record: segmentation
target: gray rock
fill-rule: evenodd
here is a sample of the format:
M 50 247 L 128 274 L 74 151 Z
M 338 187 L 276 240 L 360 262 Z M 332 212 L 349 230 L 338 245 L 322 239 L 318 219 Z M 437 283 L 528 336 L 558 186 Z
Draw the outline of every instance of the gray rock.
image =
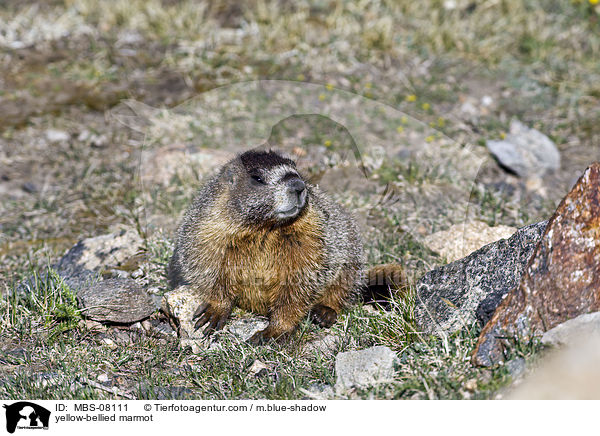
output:
M 399 363 L 399 359 L 393 351 L 385 346 L 376 346 L 364 350 L 344 352 L 337 355 L 335 361 L 336 383 L 335 388 L 338 393 L 347 390 L 358 387 L 366 387 L 375 385 L 392 380 L 395 372 L 395 368 Z
M 507 368 L 513 379 L 520 377 L 524 373 L 526 368 L 526 364 L 525 359 L 520 357 L 509 361 L 506 364 Z
M 580 341 L 584 338 L 594 336 L 600 337 L 600 312 L 593 312 L 595 313 L 583 314 L 560 324 L 544 333 L 541 340 L 544 345 L 551 346 L 559 346 L 572 344 Z
M 84 315 L 90 319 L 103 322 L 132 323 L 148 317 L 157 309 L 153 299 L 144 291 L 138 283 L 131 279 L 108 279 L 99 282 L 91 286 L 80 289 L 77 297 L 80 306 L 84 311 Z
M 507 399 L 523 400 L 528 399 L 540 400 L 595 399 L 600 399 L 600 373 L 598 369 L 600 365 L 600 337 L 593 335 L 575 343 L 552 351 L 543 356 L 537 367 L 526 374 L 520 383 L 509 388 Z
M 332 399 L 335 395 L 334 389 L 330 385 L 318 382 L 314 382 L 309 385 L 307 389 L 299 388 L 307 397 L 307 399 L 322 400 Z
M 71 138 L 70 137 L 69 133 L 61 130 L 51 129 L 49 129 L 45 132 L 47 140 L 52 143 L 63 142 L 67 141 Z
M 156 335 L 165 338 L 170 338 L 178 336 L 175 331 L 167 321 L 162 320 L 156 323 L 152 323 L 152 327 L 147 331 L 147 333 Z
M 66 284 L 76 293 L 81 289 L 90 285 L 102 272 L 111 268 L 116 268 L 133 258 L 143 247 L 143 240 L 134 229 L 124 229 L 114 233 L 85 239 L 80 241 L 65 254 L 54 267 Z
M 339 337 L 331 333 L 327 333 L 321 337 L 315 339 L 306 343 L 303 350 L 304 354 L 308 356 L 317 354 L 322 356 L 329 355 L 333 355 L 338 348 L 340 343 Z
M 178 333 L 180 340 L 182 346 L 190 346 L 195 354 L 207 349 L 219 348 L 219 334 L 214 334 L 206 338 L 203 335 L 203 328 L 196 330 L 192 321 L 192 317 L 200 302 L 196 293 L 188 286 L 182 285 L 164 295 L 161 306 L 163 311 L 178 325 Z M 268 323 L 267 319 L 263 317 L 252 316 L 247 318 L 232 318 L 228 320 L 223 330 L 232 334 L 244 342 L 251 337 L 254 333 L 267 327 Z
M 254 376 L 259 377 L 263 376 L 268 375 L 270 368 L 270 367 L 260 360 L 256 359 L 252 364 L 248 370 L 248 372 Z
M 417 282 L 415 313 L 415 320 L 420 331 L 435 334 L 455 332 L 477 320 L 482 326 L 490 319 L 496 308 L 507 293 L 517 286 L 527 263 L 547 223 L 545 221 L 521 228 L 512 236 L 487 245 L 464 258 L 428 272 Z
M 560 154 L 554 143 L 545 135 L 535 129 L 529 128 L 517 120 L 512 120 L 510 126 L 510 133 L 502 140 L 488 140 L 486 145 L 489 150 L 502 165 L 522 177 L 527 177 L 543 175 L 547 170 L 556 170 L 560 168 Z

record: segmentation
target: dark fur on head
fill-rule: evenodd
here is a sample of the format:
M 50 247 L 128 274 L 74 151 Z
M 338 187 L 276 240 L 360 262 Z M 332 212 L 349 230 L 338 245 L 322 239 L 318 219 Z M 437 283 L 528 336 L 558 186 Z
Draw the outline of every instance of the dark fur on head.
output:
M 285 157 L 274 151 L 259 151 L 251 150 L 240 155 L 237 168 L 230 180 L 232 185 L 228 202 L 235 217 L 250 225 L 265 226 L 278 226 L 290 224 L 304 213 L 307 203 L 306 184 L 302 177 L 297 171 L 294 161 Z
M 295 163 L 294 161 L 283 156 L 272 150 L 263 151 L 259 150 L 250 150 L 240 155 L 240 159 L 247 171 L 251 173 L 265 169 L 269 169 L 281 165 L 288 165 L 295 168 Z

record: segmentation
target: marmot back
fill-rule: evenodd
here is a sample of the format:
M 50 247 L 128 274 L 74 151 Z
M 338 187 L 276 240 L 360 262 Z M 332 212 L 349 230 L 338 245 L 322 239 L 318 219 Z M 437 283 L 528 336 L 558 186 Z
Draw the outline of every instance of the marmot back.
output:
M 294 162 L 273 151 L 248 151 L 230 161 L 200 189 L 198 196 L 187 211 L 179 228 L 174 253 L 169 265 L 169 281 L 172 288 L 182 284 L 190 285 L 197 293 L 200 304 L 194 315 L 196 329 L 208 323 L 205 333 L 222 328 L 233 308 L 237 306 L 269 317 L 269 326 L 250 340 L 256 344 L 265 339 L 282 337 L 292 332 L 309 311 L 319 325 L 329 327 L 334 323 L 341 310 L 354 300 L 363 282 L 363 247 L 355 221 L 345 210 L 316 187 L 306 182 L 297 170 Z

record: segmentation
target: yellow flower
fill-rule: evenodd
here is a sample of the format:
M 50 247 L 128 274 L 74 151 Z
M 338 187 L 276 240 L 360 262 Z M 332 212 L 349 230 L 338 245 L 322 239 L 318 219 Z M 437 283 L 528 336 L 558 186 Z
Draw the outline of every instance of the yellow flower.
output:
M 407 96 L 406 96 L 405 100 L 409 102 L 415 102 L 417 99 L 416 95 L 412 94 Z
M 403 124 L 407 124 L 408 122 L 408 118 L 406 116 L 402 116 L 401 119 L 401 123 Z
M 501 132 L 500 134 L 500 138 L 503 139 L 505 139 L 506 135 L 506 134 L 505 132 Z
M 429 143 L 433 141 L 434 141 L 435 137 L 434 135 L 430 135 L 425 138 L 425 141 Z
M 398 133 L 402 133 L 404 131 L 404 127 L 402 126 L 398 126 L 396 129 Z
M 324 144 L 326 147 L 330 147 L 332 145 L 332 141 L 330 140 L 326 140 L 324 143 Z
M 372 84 L 370 82 L 366 82 L 368 83 L 365 83 L 364 87 L 367 89 L 371 89 L 372 88 Z
M 334 86 L 332 84 L 328 83 L 327 85 L 326 83 L 326 89 L 329 91 L 333 90 Z
M 370 98 L 372 97 L 372 93 L 367 91 L 364 95 L 366 96 L 364 97 Z
M 326 96 L 324 94 L 320 94 L 318 97 L 319 100 L 321 101 L 325 100 Z
M 297 76 L 297 80 L 300 81 L 304 81 L 305 79 L 305 78 L 304 74 L 298 74 Z
M 429 124 L 429 126 L 433 128 L 436 127 L 436 123 L 432 121 L 430 121 Z
M 439 127 L 443 127 L 445 126 L 445 122 L 444 118 L 440 117 L 439 117 L 437 121 L 438 128 Z
M 597 5 L 599 2 L 599 0 L 589 0 L 589 3 L 592 5 Z
M 423 103 L 422 105 L 422 109 L 427 111 L 428 110 L 432 107 L 431 106 L 429 103 Z

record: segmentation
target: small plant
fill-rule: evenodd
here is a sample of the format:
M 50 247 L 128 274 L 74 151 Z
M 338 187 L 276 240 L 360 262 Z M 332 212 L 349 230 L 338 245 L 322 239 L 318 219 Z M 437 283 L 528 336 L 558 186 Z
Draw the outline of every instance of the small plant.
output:
M 81 317 L 81 313 L 77 306 L 76 297 L 69 287 L 55 270 L 50 265 L 41 277 L 36 271 L 32 271 L 31 277 L 24 281 L 20 292 L 11 297 L 12 317 L 12 323 L 16 324 L 20 315 L 24 312 L 31 316 L 36 314 L 40 324 L 49 331 L 51 339 L 59 334 L 76 326 Z

